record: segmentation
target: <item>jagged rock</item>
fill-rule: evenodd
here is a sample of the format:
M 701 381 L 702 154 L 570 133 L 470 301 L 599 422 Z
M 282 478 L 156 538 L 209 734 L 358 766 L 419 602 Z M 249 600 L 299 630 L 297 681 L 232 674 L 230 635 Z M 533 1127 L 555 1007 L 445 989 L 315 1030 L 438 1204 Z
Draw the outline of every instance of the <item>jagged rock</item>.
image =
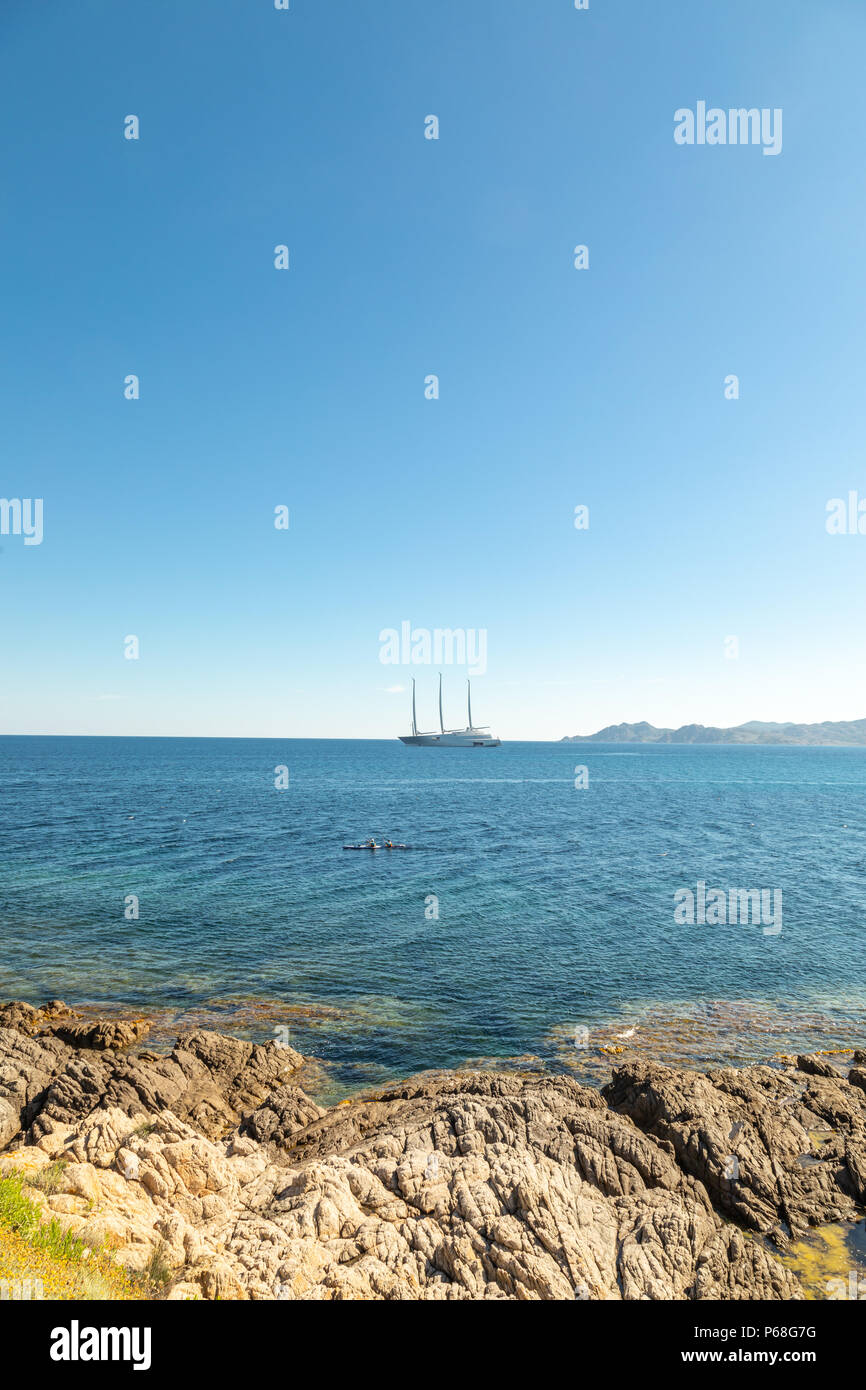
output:
M 32 1035 L 38 1027 L 39 1010 L 27 1003 L 19 1001 L 13 1001 L 0 1007 L 0 1028 L 15 1028 Z
M 53 1000 L 38 1008 L 21 1001 L 13 1001 L 0 1007 L 0 1028 L 13 1028 L 32 1036 L 59 1018 L 77 1018 L 76 1013 L 60 1000 Z
M 199 1301 L 202 1297 L 202 1291 L 199 1284 L 182 1281 L 173 1284 L 167 1295 L 168 1301 Z
M 51 1030 L 54 1036 L 74 1047 L 88 1048 L 101 1051 L 126 1049 L 140 1041 L 150 1029 L 148 1020 L 137 1020 L 106 1020 L 94 1023 L 72 1023 L 56 1025 Z
M 36 1038 L 16 1028 L 4 1028 L 0 1029 L 0 1147 L 7 1145 L 29 1122 L 28 1114 L 70 1056 L 68 1049 L 58 1040 L 51 1038 Z
M 168 1056 L 144 1052 L 120 1056 L 83 1049 L 51 1054 L 56 1074 L 39 1073 L 48 1083 L 31 1096 L 21 1122 L 34 1142 L 59 1124 L 73 1124 L 99 1106 L 118 1108 L 128 1115 L 142 1118 L 165 1109 L 192 1121 L 201 1132 L 215 1138 L 229 1130 L 247 1107 L 261 1103 L 272 1089 L 287 1081 L 304 1061 L 298 1053 L 274 1043 L 259 1045 L 200 1031 L 182 1038 Z
M 837 1073 L 834 1079 L 815 1077 L 808 1082 L 803 1093 L 803 1104 L 813 1126 L 821 1122 L 841 1134 L 855 1134 L 861 1130 L 866 1116 L 866 1096 L 859 1088 L 852 1086 Z
M 225 1260 L 215 1259 L 207 1266 L 194 1274 L 205 1298 L 209 1300 L 245 1300 L 248 1295 L 229 1264 Z
M 840 1074 L 832 1064 L 814 1054 L 801 1054 L 797 1056 L 797 1069 L 810 1075 L 832 1079 L 838 1079 Z
M 620 1066 L 602 1094 L 616 1111 L 626 1114 L 645 1132 L 672 1145 L 679 1165 L 704 1185 L 715 1207 L 750 1229 L 768 1233 L 782 1224 L 797 1232 L 812 1224 L 833 1220 L 851 1206 L 852 1196 L 843 1154 L 831 1146 L 817 1149 L 810 1136 L 830 1111 L 842 1129 L 850 1128 L 858 1115 L 861 1131 L 866 1110 L 851 1098 L 858 1095 L 834 1072 L 834 1081 L 818 1078 L 801 1092 L 793 1090 L 790 1075 L 759 1067 L 740 1072 L 728 1069 L 703 1075 L 645 1062 Z
M 315 1120 L 327 1113 L 309 1099 L 301 1089 L 295 1086 L 285 1086 L 267 1096 L 264 1102 L 245 1117 L 239 1129 L 239 1133 L 250 1137 L 260 1143 L 272 1143 L 285 1147 L 288 1141 Z
M 866 1141 L 862 1138 L 858 1141 L 847 1139 L 844 1144 L 844 1158 L 847 1171 L 848 1183 L 853 1196 L 858 1203 L 866 1205 Z
M 848 1080 L 850 1084 L 858 1087 L 862 1090 L 866 1091 L 866 1068 L 862 1067 L 852 1067 L 849 1071 L 848 1076 Z
M 85 1240 L 107 1243 L 131 1270 L 161 1265 L 173 1279 L 171 1299 L 653 1299 L 800 1299 L 804 1291 L 765 1241 L 747 1237 L 739 1227 L 784 1241 L 807 1226 L 857 1214 L 866 1197 L 866 1091 L 831 1069 L 757 1067 L 700 1073 L 635 1062 L 619 1066 L 602 1093 L 561 1075 L 433 1072 L 323 1111 L 296 1084 L 301 1055 L 273 1043 L 262 1046 L 201 1031 L 181 1038 L 171 1053 L 95 1051 L 76 1029 L 39 1022 L 7 1005 L 0 1030 L 0 1136 L 0 1172 L 22 1171 L 41 1210 Z

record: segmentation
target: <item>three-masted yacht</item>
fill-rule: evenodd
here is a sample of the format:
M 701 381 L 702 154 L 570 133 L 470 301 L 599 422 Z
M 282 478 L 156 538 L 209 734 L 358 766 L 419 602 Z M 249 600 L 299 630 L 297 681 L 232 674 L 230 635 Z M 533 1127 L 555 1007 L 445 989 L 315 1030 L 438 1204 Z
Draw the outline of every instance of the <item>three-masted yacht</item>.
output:
M 472 721 L 471 702 L 471 683 L 467 678 L 467 705 L 468 721 L 466 729 L 445 731 L 444 726 L 442 700 L 442 676 L 440 672 L 439 681 L 439 710 L 440 732 L 427 732 L 419 731 L 417 725 L 415 697 L 415 679 L 412 680 L 412 734 L 398 736 L 404 744 L 419 746 L 462 747 L 499 747 L 502 741 L 489 733 L 489 726 L 474 726 Z

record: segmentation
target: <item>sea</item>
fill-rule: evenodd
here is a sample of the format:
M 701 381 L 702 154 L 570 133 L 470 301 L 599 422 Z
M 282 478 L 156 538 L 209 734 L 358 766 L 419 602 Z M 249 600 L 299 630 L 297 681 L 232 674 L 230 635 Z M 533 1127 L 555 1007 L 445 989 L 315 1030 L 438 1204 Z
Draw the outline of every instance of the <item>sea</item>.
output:
M 0 999 L 61 1000 L 85 1011 L 144 1015 L 152 1022 L 151 1045 L 167 1047 L 185 1027 L 214 1027 L 256 1040 L 280 1040 L 320 1060 L 322 1095 L 345 1095 L 429 1069 L 463 1066 L 542 1067 L 602 1081 L 622 1057 L 642 1055 L 703 1068 L 763 1061 L 776 1065 L 798 1051 L 820 1050 L 832 1057 L 866 1044 L 866 748 L 514 743 L 495 749 L 412 748 L 390 741 L 9 736 L 0 738 Z M 779 922 L 684 919 L 676 905 L 701 896 L 712 890 L 777 894 Z M 371 836 L 405 843 L 407 850 L 346 851 Z

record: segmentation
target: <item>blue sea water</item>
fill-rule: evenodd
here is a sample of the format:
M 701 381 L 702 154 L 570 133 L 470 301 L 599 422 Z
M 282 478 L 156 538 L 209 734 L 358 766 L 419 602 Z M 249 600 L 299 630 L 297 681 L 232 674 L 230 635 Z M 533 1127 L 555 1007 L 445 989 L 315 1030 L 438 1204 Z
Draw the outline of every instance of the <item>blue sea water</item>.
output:
M 413 749 L 392 741 L 4 737 L 0 741 L 0 834 L 2 838 L 0 997 L 126 1005 L 180 1017 L 220 1008 L 248 1036 L 271 1037 L 284 1018 L 293 1046 L 324 1058 L 348 1080 L 373 1081 L 481 1058 L 537 1057 L 551 1065 L 572 1065 L 576 1027 L 600 1038 L 670 1020 L 703 1020 L 695 1049 L 721 1061 L 795 1047 L 866 1044 L 866 935 L 864 903 L 866 749 L 510 744 L 495 750 Z M 768 936 L 759 925 L 680 925 L 674 919 L 674 893 L 702 881 L 710 887 L 782 890 L 782 932 Z M 409 853 L 349 853 L 341 846 L 374 833 L 415 846 Z M 275 768 L 289 768 L 289 788 L 275 789 Z M 589 787 L 575 788 L 575 765 L 588 768 Z M 128 894 L 139 899 L 138 919 L 124 916 Z

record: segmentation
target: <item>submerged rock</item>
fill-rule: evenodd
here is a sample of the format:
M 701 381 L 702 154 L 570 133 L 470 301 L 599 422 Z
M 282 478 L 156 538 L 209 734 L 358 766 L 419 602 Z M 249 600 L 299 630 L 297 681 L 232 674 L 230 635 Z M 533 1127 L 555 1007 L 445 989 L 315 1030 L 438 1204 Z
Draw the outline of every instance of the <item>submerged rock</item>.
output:
M 324 1110 L 297 1085 L 304 1058 L 287 1046 L 254 1044 L 203 1030 L 180 1037 L 171 1053 L 94 1051 L 91 1022 L 86 1034 L 13 1005 L 0 1012 L 0 1171 L 25 1171 L 45 1213 L 87 1240 L 109 1244 L 130 1269 L 146 1269 L 154 1258 L 170 1272 L 166 1296 L 177 1299 L 799 1299 L 804 1293 L 795 1273 L 772 1252 L 809 1227 L 858 1215 L 866 1195 L 866 1091 L 831 1069 L 758 1067 L 701 1073 L 642 1061 L 619 1065 L 603 1092 L 552 1073 L 434 1072 Z

